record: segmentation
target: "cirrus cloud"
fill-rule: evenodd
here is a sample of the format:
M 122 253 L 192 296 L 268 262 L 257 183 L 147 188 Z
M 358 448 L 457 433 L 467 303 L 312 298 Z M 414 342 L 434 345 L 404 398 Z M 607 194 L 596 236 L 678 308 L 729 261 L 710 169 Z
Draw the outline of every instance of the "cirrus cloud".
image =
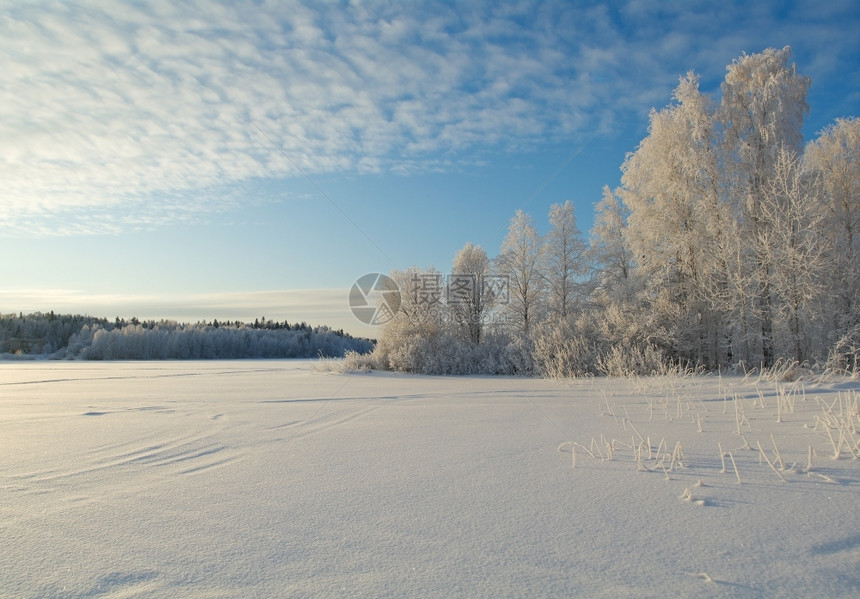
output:
M 772 18 L 767 7 L 750 12 L 736 4 L 707 15 L 707 3 L 665 3 L 658 16 L 650 3 L 594 4 L 543 2 L 457 4 L 362 2 L 351 3 L 159 2 L 142 3 L 12 3 L 0 19 L 0 178 L 4 182 L 0 231 L 33 234 L 107 232 L 197 218 L 201 213 L 234 209 L 248 201 L 255 180 L 337 172 L 375 172 L 408 173 L 477 163 L 488 147 L 510 151 L 613 131 L 633 115 L 642 117 L 652 105 L 664 104 L 677 75 L 696 65 L 721 70 L 743 40 L 755 40 L 761 19 Z M 716 41 L 702 42 L 696 29 L 706 24 L 723 32 Z

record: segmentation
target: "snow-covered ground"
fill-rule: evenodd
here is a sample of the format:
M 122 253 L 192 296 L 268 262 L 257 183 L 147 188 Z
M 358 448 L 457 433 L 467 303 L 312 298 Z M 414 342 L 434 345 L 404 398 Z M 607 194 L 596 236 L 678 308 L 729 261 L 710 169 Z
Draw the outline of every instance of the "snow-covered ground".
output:
M 577 381 L 566 382 L 506 377 L 423 377 L 379 373 L 346 375 L 317 372 L 312 362 L 45 362 L 0 364 L 0 597 L 549 596 L 618 597 L 860 597 L 860 465 L 857 454 L 860 383 L 844 379 L 798 384 L 716 377 Z

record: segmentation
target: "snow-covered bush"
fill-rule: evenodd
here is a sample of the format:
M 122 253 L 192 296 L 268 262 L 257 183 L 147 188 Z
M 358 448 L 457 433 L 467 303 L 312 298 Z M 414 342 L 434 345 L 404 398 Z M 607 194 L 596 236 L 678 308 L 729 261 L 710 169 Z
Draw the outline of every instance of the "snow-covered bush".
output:
M 834 371 L 860 377 L 860 323 L 839 339 L 828 352 L 827 367 Z
M 383 360 L 376 350 L 364 363 L 390 370 L 426 374 L 463 375 L 472 374 L 522 374 L 531 372 L 529 356 L 520 350 L 517 344 L 509 344 L 490 341 L 479 344 L 451 335 L 446 334 L 430 338 L 411 337 L 401 338 L 395 343 L 380 344 L 386 349 Z
M 597 359 L 599 355 L 598 344 L 592 339 L 588 339 L 583 331 L 578 331 L 573 323 L 568 322 L 561 326 L 553 326 L 545 325 L 539 328 L 534 337 L 532 353 L 536 371 L 542 376 L 550 378 L 573 378 L 587 376 L 596 374 Z
M 646 345 L 645 347 L 614 345 L 607 351 L 598 355 L 596 367 L 599 373 L 608 376 L 628 377 L 639 375 L 647 376 L 657 374 L 666 369 L 666 364 L 660 352 L 652 345 Z

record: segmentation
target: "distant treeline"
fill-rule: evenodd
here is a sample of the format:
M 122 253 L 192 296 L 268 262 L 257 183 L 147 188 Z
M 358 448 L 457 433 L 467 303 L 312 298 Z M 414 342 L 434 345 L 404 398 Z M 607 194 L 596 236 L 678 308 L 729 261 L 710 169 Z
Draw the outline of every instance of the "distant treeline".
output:
M 56 359 L 113 360 L 214 359 L 341 357 L 348 351 L 367 352 L 373 348 L 374 341 L 350 336 L 343 331 L 322 326 L 257 319 L 251 325 L 238 321 L 183 323 L 168 320 L 108 319 L 82 315 L 54 314 L 46 313 L 0 315 L 0 355 L 39 355 Z

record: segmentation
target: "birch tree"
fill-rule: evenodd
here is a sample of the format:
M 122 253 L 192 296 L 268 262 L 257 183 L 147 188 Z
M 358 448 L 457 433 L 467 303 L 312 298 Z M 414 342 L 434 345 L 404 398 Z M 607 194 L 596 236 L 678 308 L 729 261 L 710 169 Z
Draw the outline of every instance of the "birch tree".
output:
M 724 278 L 725 263 L 722 258 L 725 219 L 721 219 L 720 193 L 713 111 L 707 98 L 698 91 L 698 76 L 691 72 L 680 80 L 674 94 L 674 103 L 659 111 L 651 110 L 649 136 L 643 140 L 635 152 L 628 155 L 622 167 L 622 187 L 619 192 L 629 212 L 627 232 L 631 250 L 636 257 L 642 280 L 646 285 L 653 314 L 667 322 L 666 326 L 675 330 L 675 348 L 686 360 L 715 362 L 719 358 L 717 329 L 720 319 L 708 297 L 713 282 Z
M 856 118 L 839 119 L 820 133 L 818 138 L 807 145 L 804 154 L 805 167 L 814 174 L 819 185 L 827 208 L 827 222 L 826 231 L 831 243 L 831 257 L 827 269 L 832 274 L 830 285 L 833 291 L 833 324 L 838 336 L 860 325 L 860 119 Z
M 511 318 L 515 330 L 526 337 L 540 314 L 540 301 L 544 286 L 541 260 L 542 256 L 540 236 L 534 226 L 532 218 L 521 210 L 517 210 L 510 223 L 508 233 L 502 244 L 501 251 L 497 259 L 498 272 L 508 278 L 510 297 L 506 312 Z
M 727 160 L 726 165 L 731 171 L 732 183 L 731 195 L 744 231 L 742 236 L 749 251 L 744 257 L 743 265 L 755 282 L 753 297 L 747 299 L 750 307 L 749 314 L 755 318 L 762 362 L 768 366 L 774 362 L 773 331 L 773 291 L 770 286 L 770 275 L 773 265 L 760 260 L 768 253 L 755 245 L 768 236 L 763 230 L 762 201 L 773 176 L 777 155 L 781 148 L 799 153 L 802 143 L 802 123 L 808 108 L 806 100 L 810 79 L 797 73 L 795 65 L 788 63 L 792 49 L 786 47 L 780 50 L 768 49 L 759 54 L 743 55 L 729 66 L 722 88 L 723 94 L 720 110 Z M 747 348 L 747 355 L 752 356 L 752 348 Z
M 456 255 L 453 261 L 452 271 L 448 284 L 448 304 L 454 318 L 465 338 L 476 344 L 481 342 L 484 320 L 492 306 L 492 296 L 484 293 L 486 280 L 490 273 L 490 261 L 485 251 L 479 246 L 467 243 Z
M 622 302 L 631 299 L 633 293 L 632 274 L 634 262 L 627 237 L 626 227 L 627 211 L 616 193 L 608 186 L 604 186 L 602 198 L 595 206 L 594 224 L 591 230 L 589 253 L 592 262 L 597 270 L 596 292 L 613 301 Z
M 813 349 L 811 341 L 812 326 L 823 317 L 822 305 L 825 298 L 828 238 L 824 229 L 825 217 L 824 206 L 816 192 L 817 188 L 809 178 L 804 176 L 797 157 L 793 152 L 784 148 L 777 154 L 772 176 L 762 198 L 761 215 L 765 226 L 761 227 L 762 238 L 755 244 L 759 251 L 766 252 L 757 260 L 771 265 L 770 282 L 778 308 L 778 314 L 787 333 L 787 349 L 795 361 L 802 362 L 809 358 Z
M 563 204 L 555 204 L 551 206 L 549 214 L 551 229 L 547 235 L 544 246 L 544 253 L 546 272 L 546 283 L 549 293 L 549 310 L 554 319 L 565 320 L 573 313 L 575 306 L 581 302 L 581 279 L 587 272 L 586 252 L 587 246 L 577 225 L 574 208 L 569 200 Z

